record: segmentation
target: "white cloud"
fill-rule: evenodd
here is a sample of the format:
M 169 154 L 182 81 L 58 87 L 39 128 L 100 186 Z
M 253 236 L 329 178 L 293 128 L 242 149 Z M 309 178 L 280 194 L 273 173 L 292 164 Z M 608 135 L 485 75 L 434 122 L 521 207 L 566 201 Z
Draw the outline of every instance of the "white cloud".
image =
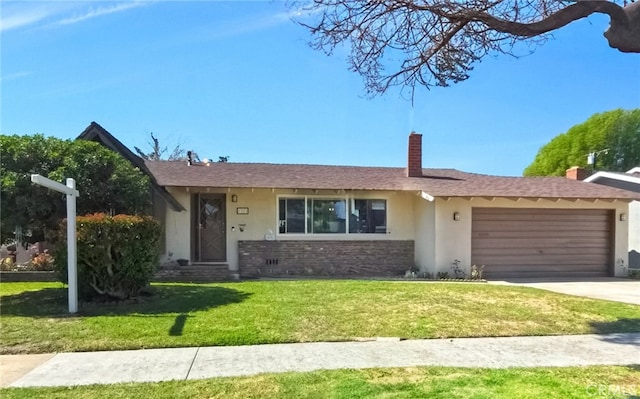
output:
M 144 6 L 148 4 L 148 2 L 133 1 L 135 2 L 116 3 L 115 5 L 99 7 L 85 11 L 83 13 L 59 20 L 54 23 L 57 25 L 67 25 L 80 22 L 97 17 L 110 14 L 124 11 L 130 9 Z
M 35 5 L 27 3 L 5 3 L 2 7 L 2 15 L 0 15 L 0 31 L 7 31 L 35 24 L 46 19 L 56 12 L 54 12 L 54 7 L 49 6 Z
M 23 72 L 19 72 L 7 74 L 0 77 L 0 81 L 4 81 L 3 82 L 20 78 L 25 77 L 31 75 L 31 71 L 21 71 Z
M 2 12 L 0 16 L 0 31 L 6 31 L 29 27 L 49 27 L 75 24 L 90 19 L 148 5 L 152 1 L 135 1 L 106 2 L 102 1 L 61 1 L 39 2 L 26 1 L 2 3 Z
M 287 23 L 291 23 L 294 19 L 310 14 L 301 8 L 296 8 L 267 15 L 263 15 L 259 17 L 247 18 L 240 20 L 229 21 L 221 26 L 216 26 L 210 33 L 207 38 L 212 39 L 226 38 L 232 36 L 236 36 L 272 28 Z

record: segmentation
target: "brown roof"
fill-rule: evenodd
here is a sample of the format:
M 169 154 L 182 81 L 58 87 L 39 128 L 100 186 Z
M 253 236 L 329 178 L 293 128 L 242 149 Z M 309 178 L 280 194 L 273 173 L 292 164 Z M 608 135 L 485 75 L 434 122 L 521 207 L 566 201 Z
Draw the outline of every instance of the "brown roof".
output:
M 161 161 L 145 161 L 146 166 L 160 186 L 191 187 L 261 188 L 312 189 L 381 190 L 423 191 L 434 197 L 508 197 L 617 199 L 640 200 L 640 194 L 605 186 L 557 177 L 502 177 L 468 173 L 452 169 L 423 169 L 423 177 L 408 178 L 404 168 L 312 165 L 244 163 L 211 163 L 209 167 L 199 162 L 189 167 L 185 162 Z

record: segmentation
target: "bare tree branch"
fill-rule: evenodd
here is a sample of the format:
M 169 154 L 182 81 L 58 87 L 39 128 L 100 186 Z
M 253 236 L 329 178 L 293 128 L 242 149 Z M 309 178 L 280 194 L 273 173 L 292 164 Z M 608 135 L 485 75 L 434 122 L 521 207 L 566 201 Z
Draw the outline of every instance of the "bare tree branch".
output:
M 479 13 L 475 13 L 472 11 L 465 11 L 457 15 L 453 14 L 448 16 L 453 20 L 460 18 L 467 21 L 480 21 L 490 28 L 500 32 L 506 33 L 521 37 L 531 37 L 540 35 L 560 28 L 579 19 L 586 17 L 594 13 L 600 13 L 607 14 L 617 23 L 627 26 L 629 22 L 628 18 L 623 8 L 611 2 L 602 0 L 583 0 L 570 5 L 559 11 L 538 22 L 530 23 L 522 23 L 497 18 L 485 12 Z
M 640 53 L 640 2 L 618 5 L 613 1 L 597 0 L 338 0 L 315 0 L 306 9 L 315 22 L 308 22 L 302 18 L 297 21 L 310 30 L 313 38 L 310 46 L 330 54 L 338 47 L 350 45 L 349 68 L 363 76 L 368 95 L 382 94 L 394 85 L 414 91 L 416 86 L 445 86 L 467 79 L 474 64 L 489 54 L 517 55 L 514 49 L 519 42 L 537 44 L 546 40 L 546 34 L 594 13 L 601 13 L 610 16 L 610 25 L 605 34 L 610 46 L 624 52 Z
M 139 148 L 138 147 L 134 147 L 135 150 L 140 157 L 146 160 L 158 161 L 158 160 L 162 159 L 163 154 L 167 151 L 167 147 L 161 148 L 159 141 L 154 135 L 152 131 L 150 134 L 151 140 L 147 142 L 152 152 L 146 153 Z

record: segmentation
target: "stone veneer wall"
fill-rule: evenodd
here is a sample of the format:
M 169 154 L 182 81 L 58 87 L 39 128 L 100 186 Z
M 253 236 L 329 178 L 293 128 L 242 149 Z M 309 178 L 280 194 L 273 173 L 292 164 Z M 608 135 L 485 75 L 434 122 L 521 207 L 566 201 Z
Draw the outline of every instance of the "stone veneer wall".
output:
M 154 275 L 153 281 L 164 282 L 213 282 L 226 281 L 231 279 L 229 273 L 227 264 L 195 264 L 184 266 L 180 266 L 174 263 L 158 266 Z
M 406 271 L 414 266 L 414 240 L 362 241 L 288 241 L 238 241 L 240 277 L 319 276 L 353 277 L 402 276 Z

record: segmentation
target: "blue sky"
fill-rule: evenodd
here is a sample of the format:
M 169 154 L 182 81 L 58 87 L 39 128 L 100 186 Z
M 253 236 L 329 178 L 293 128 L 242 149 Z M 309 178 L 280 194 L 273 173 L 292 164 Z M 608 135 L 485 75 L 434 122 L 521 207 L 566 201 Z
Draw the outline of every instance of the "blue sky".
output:
M 291 21 L 283 1 L 157 1 L 153 2 L 65 1 L 4 1 L 0 2 L 1 66 L 1 134 L 42 134 L 74 139 L 92 120 L 100 124 L 127 145 L 145 148 L 151 131 L 168 147 L 178 144 L 208 158 L 229 155 L 231 162 L 265 162 L 389 166 L 405 166 L 408 133 L 415 131 L 423 134 L 424 167 L 451 167 L 471 172 L 519 176 L 545 142 L 597 112 L 640 107 L 640 54 L 624 54 L 609 48 L 602 35 L 609 23 L 605 16 L 594 16 L 567 26 L 532 54 L 518 59 L 506 56 L 489 57 L 475 67 L 469 80 L 447 88 L 418 89 L 413 104 L 394 90 L 373 99 L 366 98 L 361 78 L 347 69 L 347 51 L 341 48 L 331 56 L 308 48 L 309 32 Z

